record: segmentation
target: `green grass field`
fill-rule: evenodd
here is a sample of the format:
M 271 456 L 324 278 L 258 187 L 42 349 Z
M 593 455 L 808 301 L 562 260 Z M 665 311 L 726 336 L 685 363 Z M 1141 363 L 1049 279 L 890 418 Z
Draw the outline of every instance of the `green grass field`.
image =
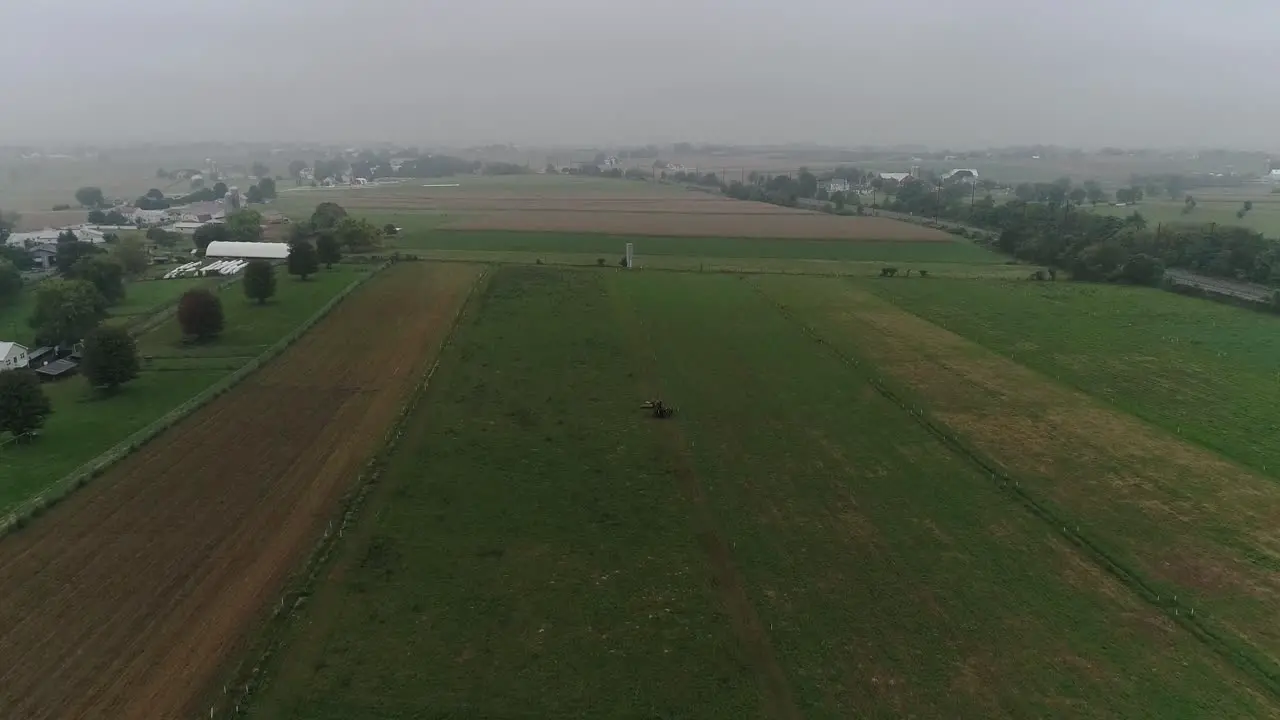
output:
M 776 260 L 853 261 L 979 264 L 997 264 L 1005 262 L 1005 258 L 968 241 L 938 242 L 852 241 L 834 240 L 651 237 L 579 233 L 548 233 L 493 231 L 438 231 L 418 233 L 407 233 L 396 239 L 396 246 L 405 250 L 428 250 L 462 252 L 574 253 L 603 257 L 610 264 L 616 264 L 624 253 L 627 241 L 634 243 L 637 262 L 644 263 L 649 258 L 680 258 Z
M 138 346 L 142 354 L 165 359 L 202 357 L 238 357 L 247 358 L 255 356 L 309 317 L 330 298 L 368 270 L 360 265 L 336 265 L 332 270 L 323 270 L 305 282 L 284 273 L 283 267 L 277 267 L 277 293 L 264 305 L 259 305 L 245 297 L 241 283 L 234 283 L 217 294 L 222 302 L 226 328 L 215 343 L 188 346 L 182 342 L 182 332 L 176 316 L 139 339 Z
M 741 717 L 1251 716 L 1275 713 L 1274 699 L 1256 691 L 1239 670 L 1106 574 L 868 383 L 867 372 L 813 339 L 752 280 L 725 275 L 505 268 L 470 310 L 356 531 L 305 612 L 254 711 L 259 718 L 438 717 Z M 672 421 L 651 420 L 638 404 L 658 393 L 680 406 Z
M 158 308 L 175 300 L 185 291 L 198 286 L 216 284 L 216 279 L 187 278 L 166 281 L 162 280 L 132 281 L 125 284 L 125 298 L 118 304 L 110 308 L 107 323 L 126 324 L 144 317 Z M 35 310 L 35 289 L 38 285 L 33 283 L 22 291 L 15 301 L 0 306 L 0 340 L 13 341 L 30 347 L 34 345 L 34 332 L 27 322 Z
M 1190 214 L 1183 214 L 1183 201 L 1146 200 L 1134 206 L 1118 207 L 1111 205 L 1100 205 L 1092 210 L 1100 214 L 1127 217 L 1136 211 L 1141 213 L 1150 225 L 1175 223 L 1216 224 L 1222 226 L 1244 226 L 1273 238 L 1280 237 L 1280 196 L 1242 196 L 1238 198 L 1202 197 L 1191 191 L 1197 198 L 1197 207 Z M 1242 218 L 1236 216 L 1246 198 L 1254 203 L 1253 209 Z
M 6 443 L 0 450 L 0 514 L 167 413 L 254 357 L 314 314 L 321 306 L 364 272 L 363 268 L 349 266 L 321 272 L 314 280 L 302 284 L 287 276 L 279 278 L 277 298 L 263 307 L 251 305 L 236 285 L 221 292 L 227 324 L 221 338 L 204 345 L 182 346 L 175 318 L 137 339 L 140 354 L 157 356 L 144 362 L 140 377 L 123 387 L 116 395 L 103 398 L 92 391 L 82 376 L 44 385 L 54 409 L 37 441 L 23 444 Z M 190 287 L 191 282 L 178 280 L 135 284 L 154 287 L 152 300 L 168 299 L 168 288 Z

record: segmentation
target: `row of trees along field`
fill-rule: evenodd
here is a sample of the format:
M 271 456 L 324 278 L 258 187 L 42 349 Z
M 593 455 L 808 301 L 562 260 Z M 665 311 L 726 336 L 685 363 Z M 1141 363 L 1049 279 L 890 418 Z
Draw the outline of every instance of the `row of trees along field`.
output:
M 871 189 L 874 208 L 956 222 L 991 231 L 993 247 L 1027 261 L 1067 270 L 1075 279 L 1153 284 L 1162 279 L 1164 268 L 1180 268 L 1211 276 L 1280 285 L 1280 243 L 1246 227 L 1188 222 L 1151 226 L 1138 211 L 1124 218 L 1096 215 L 1085 207 L 1110 201 L 1111 196 L 1093 181 L 1077 185 L 1065 177 L 1050 183 L 1022 183 L 1013 189 L 1013 199 L 998 203 L 988 190 L 994 182 L 945 182 L 939 178 L 888 180 L 856 168 L 839 168 L 831 175 Z M 837 192 L 828 198 L 815 174 L 803 169 L 796 176 L 751 174 L 746 182 L 723 183 L 715 174 L 676 174 L 672 179 L 720 189 L 731 197 L 795 207 L 801 198 L 830 201 L 835 212 L 843 212 L 851 200 L 859 214 L 865 212 L 860 199 Z M 1133 185 L 1116 190 L 1117 199 L 1128 204 L 1142 201 L 1150 188 L 1171 194 L 1183 192 L 1190 183 L 1206 181 L 1199 176 L 1161 176 L 1158 180 L 1137 176 Z M 1241 217 L 1252 208 L 1247 201 L 1237 214 Z M 1186 201 L 1194 209 L 1194 197 Z
M 220 200 L 228 195 L 229 189 L 225 182 L 217 181 L 212 186 L 199 188 L 182 196 L 171 198 L 158 188 L 152 188 L 134 201 L 133 205 L 142 210 L 160 210 L 193 203 Z M 88 223 L 103 225 L 126 225 L 130 222 L 119 210 L 106 209 L 109 204 L 100 187 L 86 186 L 77 190 L 75 196 L 78 203 L 89 211 L 86 219 Z M 245 200 L 249 203 L 261 203 L 277 197 L 276 181 L 270 177 L 263 177 L 246 191 Z

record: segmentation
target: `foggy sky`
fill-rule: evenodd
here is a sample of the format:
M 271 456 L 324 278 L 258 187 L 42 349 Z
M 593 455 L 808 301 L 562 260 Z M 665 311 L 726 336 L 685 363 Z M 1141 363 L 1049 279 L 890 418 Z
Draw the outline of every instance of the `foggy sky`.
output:
M 217 140 L 393 141 L 445 146 L 495 142 L 572 144 L 710 141 L 745 143 L 813 142 L 846 145 L 913 143 L 961 148 L 1041 142 L 1078 145 L 1280 147 L 1279 1 L 1112 0 L 895 0 L 269 0 L 13 0 L 0 3 L 0 143 Z

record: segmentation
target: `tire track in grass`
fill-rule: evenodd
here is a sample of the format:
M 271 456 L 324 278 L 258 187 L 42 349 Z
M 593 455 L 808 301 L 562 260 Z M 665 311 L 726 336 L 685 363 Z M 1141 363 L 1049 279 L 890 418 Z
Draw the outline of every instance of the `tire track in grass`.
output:
M 803 716 L 796 703 L 789 680 L 773 648 L 771 638 L 747 592 L 745 580 L 734 561 L 732 551 L 719 530 L 691 456 L 688 441 L 680 430 L 677 422 L 662 422 L 660 434 L 682 493 L 689 503 L 695 536 L 706 558 L 712 582 L 736 635 L 744 648 L 759 682 L 767 716 L 799 720 Z M 632 331 L 624 333 L 634 355 L 641 360 L 636 364 L 642 382 L 656 394 L 662 384 L 652 328 L 647 319 L 640 317 L 633 305 L 619 297 L 616 291 L 609 293 L 621 321 Z

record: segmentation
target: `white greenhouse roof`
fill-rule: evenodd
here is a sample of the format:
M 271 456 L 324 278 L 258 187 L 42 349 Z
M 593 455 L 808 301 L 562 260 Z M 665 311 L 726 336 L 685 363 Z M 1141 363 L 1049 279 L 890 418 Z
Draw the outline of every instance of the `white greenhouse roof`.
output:
M 261 242 L 214 241 L 210 243 L 206 250 L 206 257 L 274 259 L 287 259 L 289 250 L 287 243 Z

